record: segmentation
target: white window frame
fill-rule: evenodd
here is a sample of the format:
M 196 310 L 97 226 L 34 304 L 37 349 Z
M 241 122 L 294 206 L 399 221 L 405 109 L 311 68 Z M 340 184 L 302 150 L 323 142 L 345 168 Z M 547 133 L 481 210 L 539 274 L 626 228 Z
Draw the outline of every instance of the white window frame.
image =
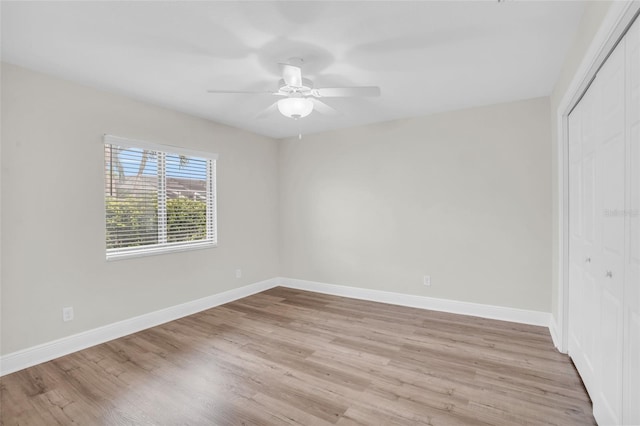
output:
M 216 168 L 218 155 L 214 153 L 194 150 L 105 134 L 103 140 L 103 146 L 112 145 L 129 148 L 135 148 L 154 151 L 158 153 L 158 176 L 162 175 L 158 189 L 158 220 L 159 240 L 157 244 L 133 247 L 108 249 L 106 245 L 106 234 L 105 241 L 106 261 L 176 252 L 217 247 L 217 219 Z M 202 240 L 185 242 L 166 243 L 166 210 L 161 207 L 166 205 L 166 182 L 164 158 L 167 154 L 201 158 L 208 160 L 207 175 L 206 238 Z M 104 196 L 105 204 L 103 211 L 105 215 L 105 223 L 104 228 L 106 233 L 106 196 Z

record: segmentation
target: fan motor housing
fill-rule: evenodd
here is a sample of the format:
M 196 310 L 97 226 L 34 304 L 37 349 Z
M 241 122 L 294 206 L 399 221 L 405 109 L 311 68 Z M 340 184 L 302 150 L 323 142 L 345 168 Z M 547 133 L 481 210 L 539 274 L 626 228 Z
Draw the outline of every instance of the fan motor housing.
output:
M 280 79 L 278 84 L 278 88 L 279 92 L 291 96 L 291 95 L 295 96 L 296 94 L 305 95 L 311 94 L 310 93 L 313 88 L 313 84 L 312 81 L 306 78 L 302 78 L 302 87 L 293 87 L 289 86 L 285 83 L 284 79 Z

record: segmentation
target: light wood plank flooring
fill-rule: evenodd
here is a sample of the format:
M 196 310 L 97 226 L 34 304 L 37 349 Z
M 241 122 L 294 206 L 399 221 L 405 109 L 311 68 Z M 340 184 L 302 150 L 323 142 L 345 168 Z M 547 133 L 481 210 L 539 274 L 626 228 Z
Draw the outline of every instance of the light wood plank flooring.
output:
M 368 302 L 283 288 L 277 288 L 8 375 L 0 379 L 2 425 L 116 425 L 143 424 L 166 425 L 260 425 L 283 424 L 322 425 L 521 425 L 594 425 L 590 401 L 569 358 L 556 351 L 545 328 Z

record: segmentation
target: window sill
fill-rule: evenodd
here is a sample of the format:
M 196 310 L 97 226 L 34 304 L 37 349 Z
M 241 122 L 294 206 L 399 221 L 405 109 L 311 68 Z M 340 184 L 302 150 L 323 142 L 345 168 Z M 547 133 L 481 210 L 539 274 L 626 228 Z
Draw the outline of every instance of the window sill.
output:
M 213 248 L 217 247 L 217 242 L 207 241 L 205 242 L 186 244 L 179 244 L 158 246 L 151 248 L 141 248 L 111 253 L 107 252 L 106 256 L 106 260 L 109 261 L 125 260 L 126 259 L 158 255 L 170 253 Z

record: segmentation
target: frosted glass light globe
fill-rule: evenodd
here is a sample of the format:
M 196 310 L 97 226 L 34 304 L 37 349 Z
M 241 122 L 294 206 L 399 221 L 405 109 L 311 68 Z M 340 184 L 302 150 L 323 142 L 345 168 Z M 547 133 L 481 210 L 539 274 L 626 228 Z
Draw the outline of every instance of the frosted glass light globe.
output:
M 310 99 L 306 98 L 296 97 L 290 97 L 288 98 L 284 98 L 279 100 L 277 104 L 278 109 L 280 113 L 287 117 L 296 119 L 305 117 L 309 115 L 313 110 L 313 103 Z

